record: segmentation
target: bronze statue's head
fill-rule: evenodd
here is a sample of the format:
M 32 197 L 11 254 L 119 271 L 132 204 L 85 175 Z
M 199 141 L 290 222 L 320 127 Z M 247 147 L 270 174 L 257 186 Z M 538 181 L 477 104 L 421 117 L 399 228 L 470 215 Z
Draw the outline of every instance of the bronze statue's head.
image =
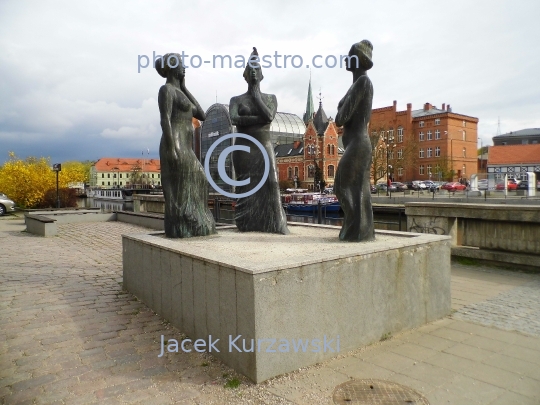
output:
M 363 70 L 368 70 L 373 67 L 372 56 L 373 47 L 372 43 L 368 40 L 363 40 L 357 43 L 352 46 L 349 52 L 349 57 L 351 57 L 346 64 L 346 68 L 349 72 L 359 68 Z
M 244 79 L 250 84 L 254 84 L 258 83 L 263 80 L 264 76 L 263 76 L 260 64 L 258 61 L 258 52 L 255 46 L 251 54 L 246 63 L 246 66 L 243 75 Z
M 159 75 L 165 78 L 170 78 L 168 77 L 174 76 L 180 79 L 185 76 L 185 68 L 182 63 L 182 59 L 180 54 L 176 53 L 168 53 L 161 58 L 155 59 L 155 67 Z

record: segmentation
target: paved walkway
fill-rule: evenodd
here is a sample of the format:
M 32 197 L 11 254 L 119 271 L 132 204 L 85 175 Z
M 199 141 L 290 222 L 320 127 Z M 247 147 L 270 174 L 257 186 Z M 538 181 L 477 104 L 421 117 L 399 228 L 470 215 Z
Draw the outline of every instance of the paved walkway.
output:
M 26 234 L 21 221 L 3 217 L 0 221 L 0 404 L 109 404 L 129 403 L 154 404 L 332 404 L 331 395 L 335 386 L 352 378 L 379 378 L 397 382 L 422 392 L 432 404 L 477 404 L 510 405 L 540 404 L 540 275 L 518 273 L 489 268 L 454 264 L 452 270 L 453 307 L 455 311 L 452 316 L 314 366 L 255 385 L 206 354 L 174 353 L 158 358 L 160 335 L 181 337 L 181 331 L 176 330 L 121 288 L 121 234 L 146 231 L 142 228 L 118 222 L 59 225 L 59 237 L 43 238 Z M 226 383 L 233 384 L 235 377 L 241 382 L 237 389 L 223 388 Z

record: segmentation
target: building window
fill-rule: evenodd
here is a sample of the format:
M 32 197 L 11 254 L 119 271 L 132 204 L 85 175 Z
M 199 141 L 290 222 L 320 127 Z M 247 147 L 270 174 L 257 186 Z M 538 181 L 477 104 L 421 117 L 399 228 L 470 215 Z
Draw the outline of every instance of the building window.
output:
M 102 181 L 102 185 L 105 185 L 105 183 L 106 182 Z
M 376 137 L 377 135 L 377 131 L 372 131 L 372 137 Z
M 403 149 L 399 149 L 397 153 L 398 159 L 402 159 L 403 157 Z
M 466 173 L 466 168 L 465 163 L 462 167 L 462 175 L 463 177 Z
M 334 167 L 333 165 L 329 165 L 328 168 L 328 177 L 332 177 L 333 179 L 334 175 Z
M 424 121 L 420 121 L 419 123 L 419 127 L 423 128 L 424 126 Z
M 393 142 L 394 136 L 394 131 L 392 127 L 388 132 L 388 139 L 391 141 L 389 142 Z
M 464 142 L 466 139 L 466 132 L 467 131 L 463 130 L 463 135 L 462 133 L 463 138 L 462 138 Z
M 419 151 L 419 156 L 420 158 L 424 158 L 424 150 L 422 147 Z
M 158 172 L 158 178 L 160 178 L 160 174 Z
M 120 182 L 120 185 L 122 185 L 122 182 Z
M 436 148 L 435 146 L 435 157 L 440 157 L 441 155 L 441 148 L 437 146 Z
M 438 119 L 435 119 L 435 125 L 440 125 L 440 119 L 436 118 Z
M 292 179 L 292 168 L 290 167 L 288 167 L 287 172 L 288 179 Z
M 295 177 L 298 177 L 299 173 L 299 169 L 298 167 L 294 167 L 294 173 Z
M 432 165 L 427 165 L 427 173 L 430 177 L 432 174 Z
M 109 182 L 108 180 L 107 185 L 110 186 L 110 181 Z
M 330 143 L 329 145 L 328 143 L 327 148 L 327 154 L 330 155 L 331 153 Z
M 441 131 L 437 130 L 435 132 L 435 139 L 441 139 L 440 132 Z
M 308 168 L 308 177 L 313 178 L 315 173 L 315 169 L 313 165 L 309 165 Z
M 528 140 L 522 140 L 522 144 L 528 144 Z
M 110 173 L 108 173 L 107 178 L 110 178 Z
M 419 168 L 419 173 L 420 175 L 424 175 L 424 165 L 420 165 Z
M 466 148 L 463 148 L 463 157 L 466 157 Z
M 466 127 L 466 121 L 463 121 L 462 124 L 463 127 Z
M 115 172 L 113 175 L 113 178 L 116 178 L 117 176 Z
M 102 178 L 104 178 L 104 173 L 102 173 Z
M 427 156 L 428 158 L 432 157 L 432 154 L 433 150 L 430 146 L 430 148 L 427 148 Z
M 154 178 L 154 173 L 152 173 L 152 178 Z
M 427 140 L 432 140 L 432 132 L 433 131 L 429 130 L 427 132 Z
M 122 178 L 122 173 L 121 174 L 120 172 L 119 177 Z
M 403 142 L 403 129 L 402 127 L 398 127 L 397 133 L 398 137 L 398 141 L 399 143 Z
M 421 132 L 419 134 L 419 139 L 420 141 L 424 141 L 424 134 L 425 133 Z
M 402 176 L 403 174 L 403 169 L 404 168 L 400 167 L 398 169 L 398 176 Z

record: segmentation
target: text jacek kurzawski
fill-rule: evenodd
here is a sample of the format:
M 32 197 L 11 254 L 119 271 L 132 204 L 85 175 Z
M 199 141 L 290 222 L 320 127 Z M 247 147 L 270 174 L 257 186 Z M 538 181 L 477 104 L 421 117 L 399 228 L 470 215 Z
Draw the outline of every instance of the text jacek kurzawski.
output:
M 210 334 L 207 340 L 203 339 L 198 339 L 193 342 L 191 339 L 184 339 L 179 342 L 175 339 L 165 339 L 164 335 L 161 335 L 161 351 L 158 357 L 162 357 L 165 352 L 173 353 L 181 351 L 186 352 L 219 352 L 226 349 L 230 352 L 264 352 L 268 353 L 311 352 L 315 353 L 322 352 L 340 352 L 340 339 L 339 335 L 331 339 L 324 335 L 322 339 L 318 338 L 312 339 L 280 339 L 274 338 L 256 339 L 245 339 L 240 335 L 234 336 L 230 334 L 225 348 L 219 339 L 213 339 Z M 193 349 L 187 347 L 192 343 Z

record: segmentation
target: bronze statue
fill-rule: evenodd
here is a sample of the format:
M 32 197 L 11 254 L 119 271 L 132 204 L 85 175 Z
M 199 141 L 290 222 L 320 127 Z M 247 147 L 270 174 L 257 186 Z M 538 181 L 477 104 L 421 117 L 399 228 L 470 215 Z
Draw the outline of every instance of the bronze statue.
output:
M 239 198 L 235 208 L 235 221 L 239 230 L 244 232 L 251 231 L 285 234 L 290 233 L 287 227 L 285 211 L 282 207 L 273 145 L 270 138 L 270 125 L 275 116 L 277 109 L 277 100 L 275 95 L 260 93 L 260 83 L 263 77 L 256 48 L 254 49 L 246 66 L 243 76 L 248 84 L 248 91 L 244 94 L 231 98 L 229 111 L 232 124 L 236 125 L 238 133 L 242 133 L 252 136 L 262 144 L 268 156 L 270 165 L 269 175 L 263 186 L 255 193 L 247 197 Z M 253 143 L 246 139 L 236 138 L 235 145 L 250 146 L 250 153 L 242 151 L 233 151 L 232 159 L 237 181 L 244 181 L 250 179 L 249 184 L 244 186 L 236 186 L 236 193 L 241 194 L 254 188 L 263 179 L 264 167 L 264 161 L 262 153 Z
M 203 167 L 198 160 L 192 148 L 194 130 L 192 122 L 193 117 L 203 121 L 206 115 L 201 107 L 185 86 L 185 69 L 179 54 L 170 53 L 155 61 L 156 71 L 163 77 L 167 79 L 166 84 L 161 87 L 159 91 L 158 101 L 161 118 L 162 135 L 160 145 L 161 179 L 165 201 L 165 214 L 164 219 L 165 235 L 170 238 L 181 238 L 207 235 L 216 233 L 215 222 L 207 204 L 208 192 L 208 184 Z
M 367 241 L 375 239 L 370 189 L 370 171 L 372 160 L 372 150 L 367 128 L 371 114 L 373 94 L 373 85 L 366 72 L 373 66 L 372 57 L 372 44 L 367 39 L 353 45 L 350 50 L 346 66 L 346 70 L 353 72 L 353 84 L 338 105 L 338 110 L 335 121 L 338 126 L 343 126 L 343 134 L 342 138 L 345 151 L 340 161 L 337 169 L 334 187 L 337 197 L 344 212 L 344 218 L 339 237 L 344 241 Z

